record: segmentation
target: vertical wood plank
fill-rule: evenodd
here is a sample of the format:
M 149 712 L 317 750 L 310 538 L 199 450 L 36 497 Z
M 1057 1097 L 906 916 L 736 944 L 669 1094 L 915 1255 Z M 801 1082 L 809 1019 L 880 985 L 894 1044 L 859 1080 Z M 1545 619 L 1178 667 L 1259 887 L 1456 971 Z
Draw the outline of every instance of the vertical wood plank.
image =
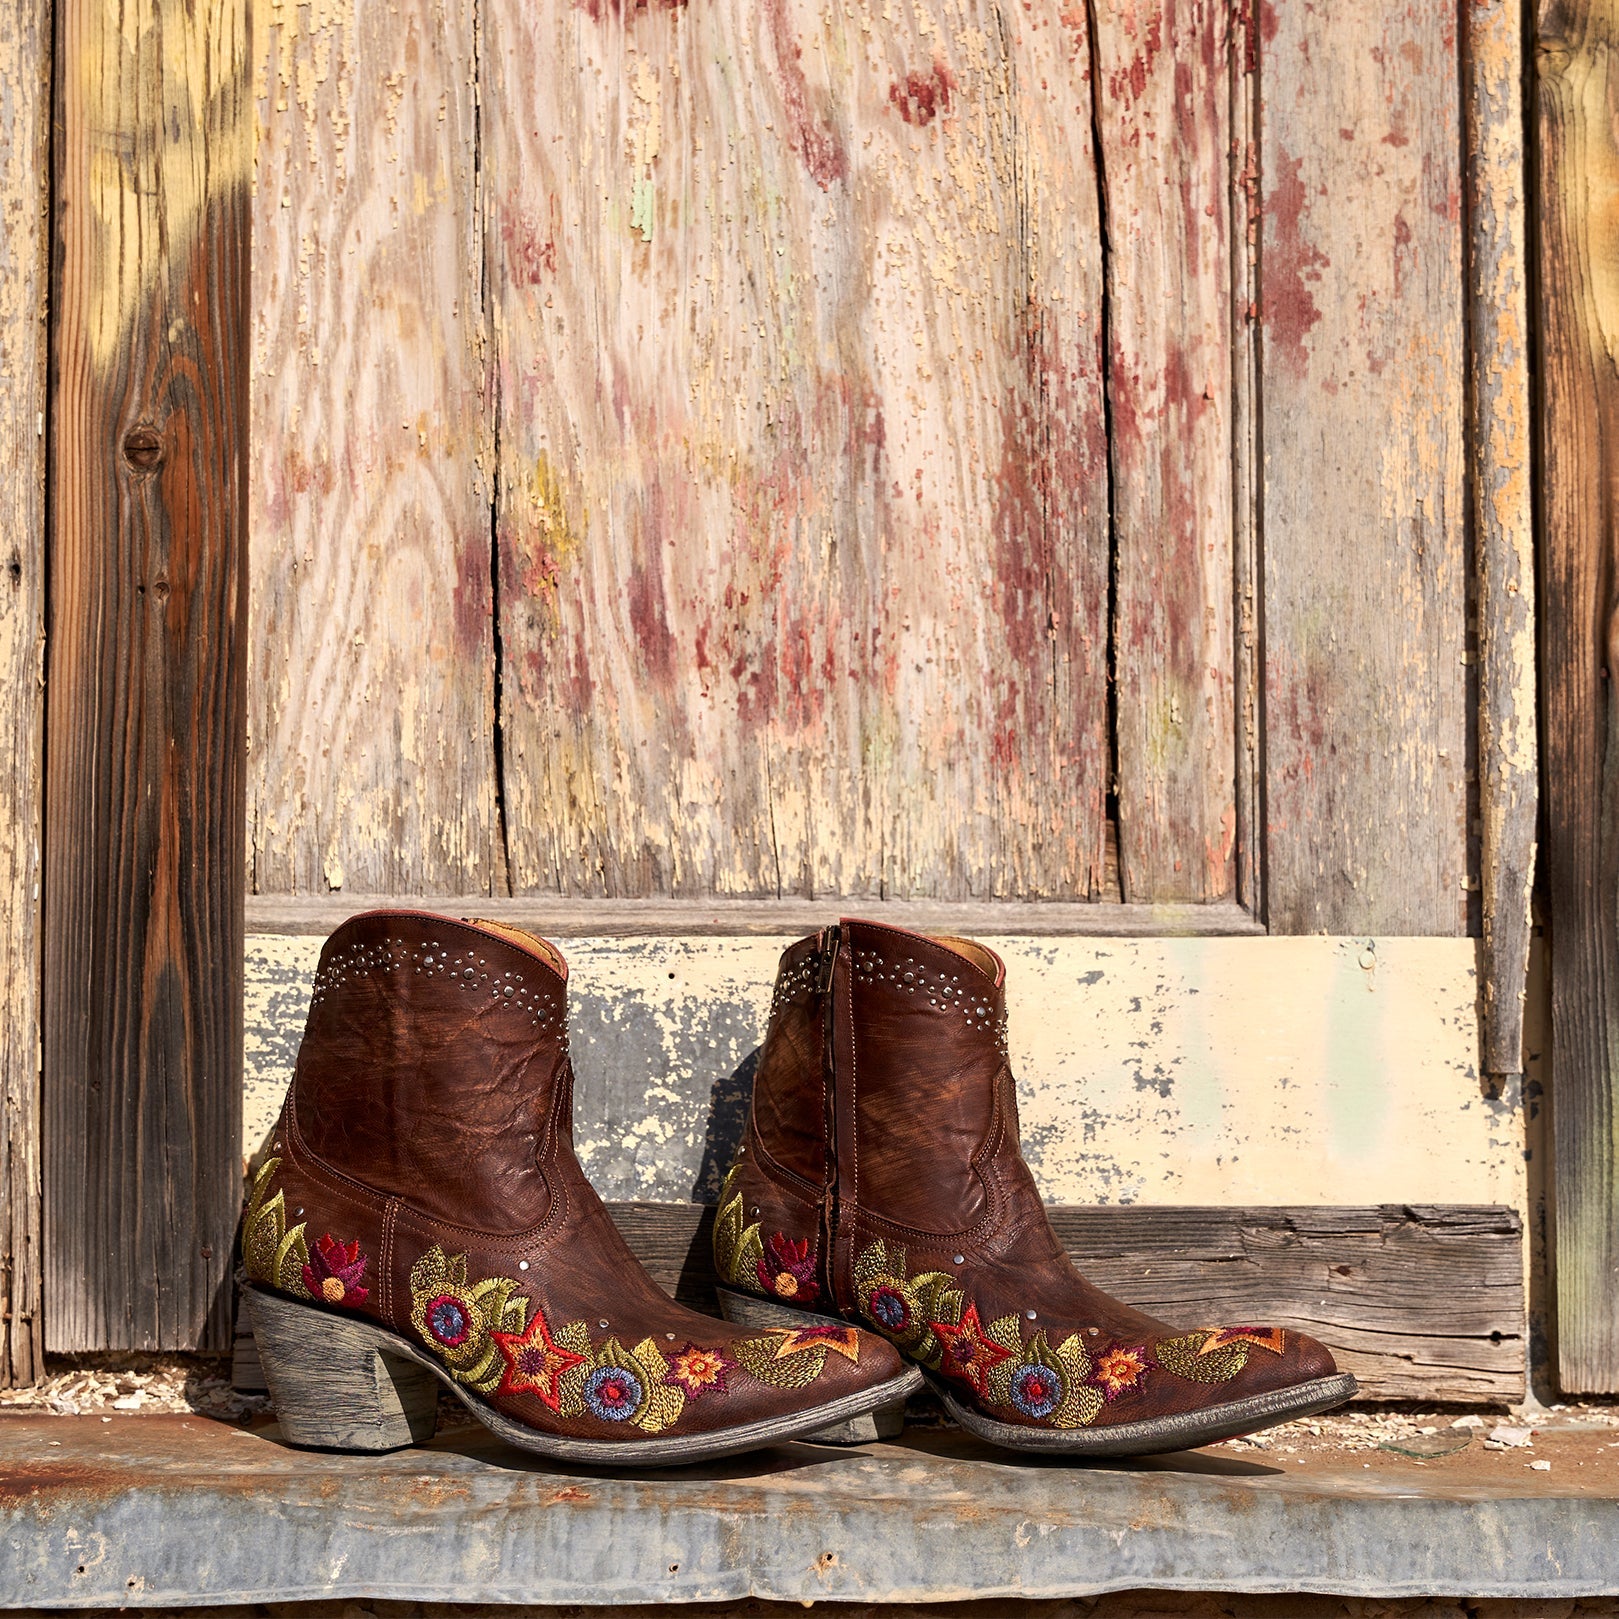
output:
M 1619 498 L 1619 284 L 1611 246 L 1614 202 L 1619 190 L 1619 20 L 1601 0 L 1543 0 L 1537 11 L 1540 388 L 1540 510 L 1548 887 L 1552 934 L 1552 1131 L 1554 1162 L 1556 1336 L 1560 1384 L 1569 1393 L 1619 1392 L 1619 938 L 1619 708 L 1612 691 L 1619 665 L 1619 551 L 1612 520 Z
M 255 0 L 255 61 L 258 100 L 253 341 L 250 879 L 253 892 L 506 893 L 498 797 L 490 506 L 493 459 L 484 363 L 483 250 L 478 192 L 475 0 Z M 490 122 L 523 121 L 518 103 L 489 108 Z
M 1233 701 L 1236 749 L 1234 878 L 1237 902 L 1257 918 L 1267 915 L 1264 894 L 1262 579 L 1261 351 L 1259 335 L 1261 202 L 1258 74 L 1261 20 L 1251 4 L 1233 8 L 1229 48 L 1231 143 L 1228 170 L 1231 259 L 1233 641 Z
M 51 597 L 45 883 L 45 1200 L 47 1348 L 224 1348 L 229 1341 L 229 1264 L 240 1189 L 242 994 L 246 358 L 251 111 L 244 0 L 59 0 L 58 18 Z
M 1116 593 L 1114 620 L 1120 868 L 1125 901 L 1208 901 L 1232 896 L 1236 825 L 1233 678 L 1233 404 L 1229 169 L 1231 145 L 1230 7 L 1215 0 L 1096 0 L 1097 98 L 1106 202 L 1110 351 L 1108 361 Z
M 1455 7 L 1332 7 L 1305 0 L 1272 0 L 1261 10 L 1263 229 L 1261 282 L 1264 494 L 1268 907 L 1273 932 L 1444 934 L 1464 933 L 1469 725 L 1464 661 L 1467 608 L 1463 467 L 1463 314 L 1459 158 L 1461 147 Z
M 487 128 L 499 372 L 501 620 L 513 889 L 609 894 L 1095 895 L 1101 889 L 1106 778 L 1106 482 L 1100 372 L 1100 273 L 1084 8 L 936 0 L 897 11 L 864 4 L 536 5 L 490 0 L 486 104 L 509 110 Z
M 0 462 L 7 470 L 0 490 L 0 712 L 6 767 L 0 775 L 0 981 L 6 986 L 0 1027 L 0 1387 L 31 1382 L 42 1373 L 40 1134 L 40 829 L 44 730 L 42 672 L 45 565 L 45 465 L 51 24 L 50 0 L 22 0 L 0 11 L 0 209 Z
M 1480 867 L 1483 939 L 1483 1065 L 1487 1074 L 1520 1074 L 1524 1068 L 1523 1038 L 1538 811 L 1538 791 L 1528 288 L 1525 240 L 1522 12 L 1511 0 L 1471 0 L 1460 9 L 1466 31 L 1463 80 L 1467 161 L 1469 384 L 1472 501 L 1479 632 Z

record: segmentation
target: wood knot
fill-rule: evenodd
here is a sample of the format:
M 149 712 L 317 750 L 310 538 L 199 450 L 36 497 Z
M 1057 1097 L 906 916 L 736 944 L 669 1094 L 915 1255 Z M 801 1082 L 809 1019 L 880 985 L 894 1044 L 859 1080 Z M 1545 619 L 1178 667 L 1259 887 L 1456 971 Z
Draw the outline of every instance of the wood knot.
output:
M 138 474 L 150 474 L 160 467 L 164 458 L 165 445 L 160 431 L 152 424 L 142 423 L 131 428 L 125 435 L 122 442 L 122 455 L 128 467 Z

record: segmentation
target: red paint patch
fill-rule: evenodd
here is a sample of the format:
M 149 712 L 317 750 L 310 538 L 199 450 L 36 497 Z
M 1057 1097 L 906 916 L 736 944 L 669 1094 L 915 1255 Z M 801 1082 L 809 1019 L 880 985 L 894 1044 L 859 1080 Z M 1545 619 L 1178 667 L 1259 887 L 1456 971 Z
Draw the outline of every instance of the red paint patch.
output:
M 1001 458 L 996 472 L 990 588 L 1006 645 L 1006 666 L 993 672 L 989 742 L 995 769 L 1013 780 L 1026 768 L 1034 736 L 1066 761 L 1060 789 L 1078 826 L 1099 826 L 1105 782 L 1085 744 L 1087 722 L 1078 705 L 1052 707 L 1053 686 L 1027 679 L 1028 671 L 1049 666 L 1072 669 L 1077 689 L 1088 692 L 1099 673 L 1105 642 L 1103 615 L 1085 587 L 1090 570 L 1072 538 L 1086 532 L 1085 512 L 1107 496 L 1107 451 L 1097 384 L 1102 358 L 1092 329 L 1076 338 L 1063 322 L 1063 339 L 1056 340 L 1037 306 L 1027 310 L 1022 343 L 1024 378 L 1001 402 Z
M 949 111 L 952 94 L 958 86 L 947 65 L 936 59 L 929 74 L 909 73 L 903 83 L 895 82 L 889 88 L 889 102 L 906 124 L 926 127 L 940 114 Z
M 848 177 L 848 157 L 841 140 L 830 120 L 830 108 L 811 104 L 826 99 L 811 92 L 801 66 L 802 48 L 793 35 L 784 0 L 763 0 L 775 54 L 778 86 L 788 124 L 791 144 L 812 177 L 825 190 Z
M 669 627 L 661 577 L 655 569 L 640 565 L 633 570 L 627 582 L 626 593 L 630 621 L 643 655 L 648 675 L 661 686 L 667 687 L 674 668 L 674 638 Z
M 456 562 L 457 578 L 452 600 L 456 644 L 463 653 L 477 653 L 485 647 L 491 611 L 490 562 L 488 547 L 465 542 L 458 550 Z
M 1267 200 L 1271 226 L 1263 260 L 1262 313 L 1267 349 L 1303 376 L 1310 358 L 1305 340 L 1322 317 L 1308 283 L 1318 283 L 1330 261 L 1303 233 L 1307 204 L 1301 161 L 1278 152 L 1279 181 Z
M 621 21 L 639 11 L 669 11 L 685 9 L 688 0 L 574 0 L 575 9 L 585 12 L 594 21 L 600 23 L 605 16 Z
M 530 286 L 539 284 L 557 269 L 557 250 L 554 227 L 548 230 L 526 217 L 503 212 L 500 228 L 510 280 L 514 285 Z M 557 199 L 553 196 L 549 199 L 554 222 Z

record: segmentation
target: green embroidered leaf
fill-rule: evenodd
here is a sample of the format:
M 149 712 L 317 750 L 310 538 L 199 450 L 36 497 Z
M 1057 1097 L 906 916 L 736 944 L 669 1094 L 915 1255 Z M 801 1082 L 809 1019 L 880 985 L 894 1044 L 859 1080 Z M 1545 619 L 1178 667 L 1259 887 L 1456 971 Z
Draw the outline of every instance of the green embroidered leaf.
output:
M 740 1192 L 730 1192 L 741 1166 L 735 1166 L 728 1174 L 721 1190 L 721 1202 L 716 1215 L 713 1242 L 717 1273 L 728 1285 L 763 1294 L 757 1275 L 757 1266 L 764 1257 L 759 1223 L 744 1227 L 743 1200 Z
M 766 1337 L 744 1340 L 733 1344 L 730 1352 L 740 1366 L 757 1380 L 774 1387 L 792 1389 L 806 1387 L 817 1379 L 824 1367 L 826 1354 L 822 1348 L 790 1355 L 784 1358 L 777 1356 L 783 1340 L 780 1332 Z
M 1154 1357 L 1161 1367 L 1186 1380 L 1206 1384 L 1224 1383 L 1235 1377 L 1247 1363 L 1248 1347 L 1240 1343 L 1224 1346 L 1206 1355 L 1198 1353 L 1209 1334 L 1201 1332 L 1161 1341 L 1155 1346 Z
M 310 1263 L 305 1234 L 305 1225 L 301 1223 L 285 1234 L 277 1245 L 273 1260 L 273 1266 L 278 1285 L 282 1290 L 306 1299 L 311 1296 L 303 1280 L 303 1270 Z

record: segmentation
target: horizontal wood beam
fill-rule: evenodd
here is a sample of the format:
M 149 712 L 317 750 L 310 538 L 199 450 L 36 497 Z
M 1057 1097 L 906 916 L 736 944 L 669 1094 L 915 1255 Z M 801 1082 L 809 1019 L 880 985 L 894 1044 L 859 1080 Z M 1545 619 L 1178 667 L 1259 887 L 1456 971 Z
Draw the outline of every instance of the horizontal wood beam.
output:
M 1050 1215 L 1068 1252 L 1094 1282 L 1128 1302 L 1188 1326 L 1255 1319 L 1295 1328 L 1323 1339 L 1358 1378 L 1366 1398 L 1503 1404 L 1524 1398 L 1526 1359 L 1521 1220 L 1507 1207 L 1389 1206 L 1361 1208 L 1058 1207 Z M 691 1308 L 714 1314 L 716 1307 L 710 1238 L 713 1211 L 708 1206 L 619 1202 L 608 1205 L 631 1248 L 658 1284 Z M 243 1389 L 263 1388 L 249 1336 L 238 1338 L 235 1382 Z
M 355 913 L 375 907 L 418 909 L 449 916 L 469 916 L 524 927 L 551 937 L 710 934 L 803 935 L 845 915 L 857 915 L 923 931 L 973 935 L 1220 936 L 1264 934 L 1264 928 L 1245 908 L 1233 903 L 1140 905 L 1054 902 L 940 903 L 849 898 L 818 900 L 571 900 L 537 897 L 509 899 L 350 895 L 340 893 L 314 896 L 255 895 L 247 899 L 247 931 L 257 934 L 326 935 Z

